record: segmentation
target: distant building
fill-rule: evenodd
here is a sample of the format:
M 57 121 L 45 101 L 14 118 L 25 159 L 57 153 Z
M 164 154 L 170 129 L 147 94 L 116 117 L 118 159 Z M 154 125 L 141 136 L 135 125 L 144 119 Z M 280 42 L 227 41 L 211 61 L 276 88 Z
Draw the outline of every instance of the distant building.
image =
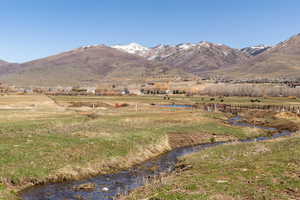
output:
M 33 89 L 31 88 L 25 88 L 24 91 L 24 93 L 29 93 L 27 94 L 32 93 L 33 93 Z
M 96 87 L 88 87 L 86 88 L 87 92 L 87 93 L 91 94 L 95 94 L 96 92 Z
M 140 89 L 129 89 L 129 94 L 138 95 L 142 95 L 142 93 Z

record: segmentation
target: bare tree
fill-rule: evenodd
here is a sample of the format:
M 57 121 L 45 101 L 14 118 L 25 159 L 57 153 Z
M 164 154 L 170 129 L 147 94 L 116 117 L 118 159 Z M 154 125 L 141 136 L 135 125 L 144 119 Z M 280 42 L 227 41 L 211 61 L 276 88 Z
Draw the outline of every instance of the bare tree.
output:
M 216 96 L 242 96 L 257 97 L 270 96 L 274 97 L 278 97 L 282 96 L 287 97 L 291 96 L 300 97 L 300 88 L 291 88 L 284 86 L 267 85 L 251 84 L 217 84 L 213 85 L 209 85 L 199 93 L 203 95 Z

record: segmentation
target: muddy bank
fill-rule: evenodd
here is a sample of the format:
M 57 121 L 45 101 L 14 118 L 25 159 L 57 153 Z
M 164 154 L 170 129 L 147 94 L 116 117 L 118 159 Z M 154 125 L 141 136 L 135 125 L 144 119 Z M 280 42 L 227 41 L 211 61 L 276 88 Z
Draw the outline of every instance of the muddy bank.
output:
M 169 133 L 168 135 L 169 143 L 172 149 L 183 147 L 192 146 L 206 143 L 227 141 L 231 141 L 238 140 L 238 138 L 231 136 L 221 135 L 206 133 L 191 133 L 187 134 L 183 133 Z
M 299 124 L 295 122 L 295 119 L 300 119 L 300 116 L 296 114 L 292 113 L 281 113 L 270 111 L 262 111 L 256 110 L 254 111 L 247 111 L 243 112 L 240 114 L 243 118 L 244 122 L 253 124 L 259 126 L 272 127 L 282 131 L 283 130 L 288 130 L 292 132 L 296 132 L 296 131 L 300 130 L 300 128 Z

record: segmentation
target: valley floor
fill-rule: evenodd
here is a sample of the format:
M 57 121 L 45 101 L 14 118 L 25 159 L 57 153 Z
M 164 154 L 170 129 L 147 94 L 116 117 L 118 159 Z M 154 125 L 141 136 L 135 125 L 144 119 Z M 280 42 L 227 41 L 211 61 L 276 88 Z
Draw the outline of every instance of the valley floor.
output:
M 261 135 L 270 134 L 253 128 L 234 127 L 226 123 L 227 116 L 222 113 L 209 113 L 199 109 L 183 108 L 162 108 L 149 104 L 164 104 L 175 103 L 186 104 L 204 101 L 208 103 L 209 97 L 190 98 L 186 97 L 174 97 L 170 100 L 165 100 L 161 97 L 71 97 L 60 96 L 56 97 L 11 95 L 0 97 L 0 199 L 7 200 L 17 199 L 17 194 L 20 190 L 33 184 L 71 179 L 77 179 L 101 173 L 110 173 L 146 160 L 178 146 L 255 137 Z M 299 138 L 296 137 L 267 143 L 229 145 L 211 150 L 204 151 L 185 158 L 185 162 L 194 166 L 191 170 L 181 172 L 180 176 L 172 175 L 164 179 L 162 183 L 146 187 L 133 193 L 128 199 L 140 199 L 145 194 L 153 199 L 201 199 L 225 197 L 232 198 L 256 197 L 260 198 L 267 197 L 271 192 L 280 191 L 270 196 L 275 198 L 296 197 L 299 193 L 299 148 Z M 274 103 L 286 102 L 293 103 L 286 99 L 278 100 Z M 247 103 L 250 99 L 235 99 Z M 227 101 L 235 102 L 233 98 Z

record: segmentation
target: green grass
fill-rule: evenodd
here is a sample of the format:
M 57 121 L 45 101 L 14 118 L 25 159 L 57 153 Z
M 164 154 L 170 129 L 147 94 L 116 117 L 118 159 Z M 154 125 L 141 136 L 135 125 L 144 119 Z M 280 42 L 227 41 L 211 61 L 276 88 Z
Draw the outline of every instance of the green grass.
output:
M 251 105 L 277 105 L 285 105 L 289 104 L 293 105 L 300 105 L 300 99 L 298 98 L 292 99 L 285 97 L 221 97 L 223 98 L 213 97 L 204 96 L 200 97 L 190 97 L 190 100 L 195 102 L 202 103 L 217 103 L 232 104 Z M 253 103 L 252 104 L 251 99 L 257 99 L 261 101 L 260 103 Z M 211 98 L 213 98 L 216 100 L 211 101 Z M 221 102 L 221 100 L 222 99 L 225 101 Z
M 164 100 L 163 96 L 117 96 L 113 97 L 109 96 L 92 96 L 88 97 L 72 96 L 74 97 L 66 96 L 59 96 L 51 97 L 57 102 L 62 104 L 70 102 L 101 102 L 118 103 L 122 102 L 135 103 L 154 103 L 158 104 L 179 103 L 187 104 L 202 103 L 219 103 L 230 104 L 253 105 L 294 105 L 300 105 L 300 98 L 292 99 L 294 98 L 280 97 L 221 97 L 223 98 L 204 96 L 194 96 L 190 97 L 182 96 L 170 96 L 170 100 Z M 262 102 L 258 103 L 252 103 L 250 99 L 258 99 Z M 213 102 L 210 98 L 214 98 Z M 221 100 L 222 99 L 225 101 L 221 102 Z
M 29 182 L 34 182 L 55 176 L 69 174 L 75 178 L 82 175 L 87 175 L 91 172 L 107 172 L 134 164 L 169 149 L 165 145 L 167 136 L 174 132 L 186 135 L 209 135 L 198 143 L 211 141 L 211 135 L 240 139 L 265 134 L 248 128 L 234 127 L 224 123 L 226 116 L 221 113 L 208 113 L 201 110 L 174 110 L 154 108 L 142 104 L 157 103 L 162 102 L 161 97 L 66 97 L 58 96 L 53 99 L 60 104 L 72 101 L 86 102 L 97 101 L 113 103 L 130 103 L 134 105 L 123 108 L 108 108 L 104 110 L 80 110 L 58 107 L 50 100 L 44 97 L 26 96 L 12 96 L 0 101 L 1 106 L 8 104 L 13 108 L 0 110 L 0 199 L 15 199 L 15 190 Z M 179 192 L 175 197 L 170 194 L 165 194 L 167 198 L 189 199 L 206 198 L 207 194 L 187 194 Z M 176 96 L 171 98 L 179 103 L 192 103 L 195 99 Z M 33 100 L 38 106 L 31 109 L 23 110 L 19 107 L 26 101 L 27 106 Z M 184 188 L 190 191 L 198 190 L 198 184 L 191 183 Z M 135 111 L 135 103 L 141 104 L 140 111 Z M 41 98 L 47 106 L 38 104 Z M 93 113 L 94 117 L 90 117 L 87 113 Z M 147 156 L 147 152 L 155 152 Z
M 73 118 L 67 118 L 51 120 L 35 121 L 20 121 L 8 124 L 0 124 L 1 133 L 0 152 L 0 168 L 2 169 L 0 173 L 1 177 L 10 177 L 13 182 L 17 183 L 21 180 L 27 177 L 39 178 L 47 175 L 53 170 L 60 168 L 67 164 L 83 164 L 98 157 L 105 159 L 111 156 L 123 156 L 129 152 L 133 146 L 155 142 L 157 136 L 150 133 L 140 135 L 137 132 L 127 129 L 122 125 L 116 125 L 119 123 L 109 119 L 90 120 L 85 117 L 79 117 L 73 116 Z M 72 135 L 72 133 L 93 131 L 95 132 L 100 131 L 109 131 L 109 136 L 105 137 L 88 138 Z M 82 149 L 76 153 L 77 149 Z M 61 125 L 56 126 L 57 122 Z
M 112 108 L 104 111 L 95 111 L 95 118 L 92 118 L 85 114 L 76 111 L 64 110 L 59 111 L 52 108 L 49 110 L 42 109 L 26 110 L 0 110 L 3 117 L 0 118 L 0 175 L 2 182 L 2 186 L 0 192 L 0 198 L 6 199 L 8 194 L 11 195 L 5 185 L 19 186 L 31 181 L 42 180 L 63 171 L 63 173 L 73 173 L 74 170 L 79 173 L 86 174 L 80 170 L 93 170 L 93 167 L 101 169 L 101 163 L 108 163 L 112 160 L 119 161 L 123 158 L 128 158 L 127 164 L 123 161 L 119 163 L 119 167 L 125 167 L 134 164 L 134 158 L 143 159 L 143 156 L 137 157 L 138 153 L 143 153 L 145 149 L 151 149 L 153 145 L 163 145 L 166 137 L 169 133 L 196 134 L 208 133 L 220 135 L 231 135 L 238 138 L 242 138 L 247 137 L 248 130 L 246 129 L 228 126 L 221 121 L 226 117 L 220 113 L 219 115 L 204 113 L 201 111 L 185 111 L 171 112 L 162 110 L 158 110 L 150 113 L 141 111 L 137 112 L 129 107 L 124 110 Z M 202 142 L 208 142 L 210 138 L 205 138 Z M 104 171 L 108 171 L 107 167 L 102 166 Z M 114 166 L 109 168 L 114 171 Z M 140 101 L 137 97 L 136 101 Z
M 300 137 L 295 137 L 277 141 L 260 143 L 228 145 L 205 150 L 201 152 L 188 156 L 183 159 L 183 163 L 193 166 L 191 169 L 183 172 L 179 175 L 172 175 L 163 179 L 162 182 L 157 182 L 147 186 L 132 193 L 127 199 L 136 199 L 145 198 L 161 200 L 198 199 L 255 199 L 259 200 L 272 199 L 299 199 L 300 195 L 300 181 L 299 177 L 300 171 Z

